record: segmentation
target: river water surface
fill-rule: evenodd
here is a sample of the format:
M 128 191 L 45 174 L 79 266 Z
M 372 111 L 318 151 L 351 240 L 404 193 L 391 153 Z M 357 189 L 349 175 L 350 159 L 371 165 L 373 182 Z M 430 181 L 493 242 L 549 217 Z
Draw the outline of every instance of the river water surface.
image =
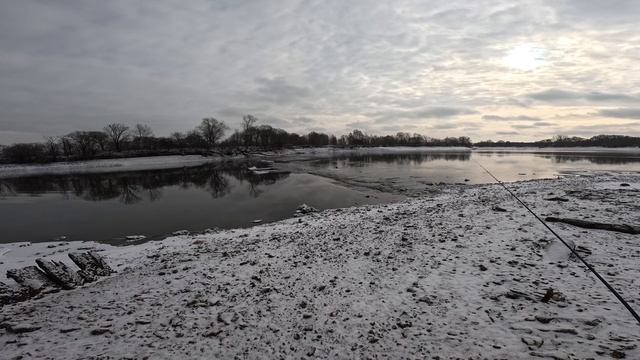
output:
M 229 169 L 210 165 L 188 168 L 103 174 L 42 176 L 0 179 L 0 243 L 30 241 L 34 242 L 49 241 L 62 237 L 67 241 L 90 240 L 127 244 L 126 236 L 143 235 L 150 239 L 161 238 L 177 230 L 201 231 L 208 228 L 230 228 L 251 226 L 258 223 L 275 221 L 291 217 L 299 205 L 304 203 L 322 209 L 391 202 L 427 193 L 440 183 L 488 183 L 492 180 L 477 164 L 482 164 L 502 180 L 507 181 L 548 178 L 575 171 L 640 171 L 640 155 L 632 153 L 566 153 L 562 154 L 503 152 L 438 152 L 417 150 L 413 152 L 374 154 L 358 153 L 275 163 L 293 172 L 261 175 L 250 172 L 245 165 Z

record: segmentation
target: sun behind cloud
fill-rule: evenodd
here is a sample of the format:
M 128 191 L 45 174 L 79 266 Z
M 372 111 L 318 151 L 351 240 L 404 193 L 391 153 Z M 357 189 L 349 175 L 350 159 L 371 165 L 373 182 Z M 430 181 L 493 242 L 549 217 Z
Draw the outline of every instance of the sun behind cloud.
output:
M 503 59 L 503 64 L 510 68 L 525 71 L 532 71 L 546 64 L 547 60 L 545 59 L 546 49 L 540 45 L 524 43 L 525 44 L 520 44 L 510 49 L 507 54 Z

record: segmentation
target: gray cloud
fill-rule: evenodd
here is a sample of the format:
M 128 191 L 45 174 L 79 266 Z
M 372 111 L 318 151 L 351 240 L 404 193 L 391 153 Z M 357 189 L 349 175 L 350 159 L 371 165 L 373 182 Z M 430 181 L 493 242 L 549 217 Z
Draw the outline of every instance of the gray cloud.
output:
M 539 121 L 538 122 L 534 122 L 533 125 L 537 127 L 548 127 L 557 126 L 557 124 L 551 122 Z
M 497 130 L 496 135 L 519 135 L 520 133 L 516 131 L 498 131 Z
M 412 119 L 416 120 L 427 119 L 436 119 L 449 118 L 461 115 L 474 114 L 478 112 L 470 108 L 459 107 L 434 106 L 432 107 L 427 107 L 415 109 L 409 109 L 403 110 L 399 109 L 387 110 L 369 114 L 366 115 L 376 119 L 376 122 L 383 122 L 392 121 L 398 119 Z
M 454 123 L 449 123 L 445 122 L 443 123 L 436 124 L 432 126 L 431 127 L 431 128 L 436 129 L 454 129 L 458 127 L 458 125 Z
M 542 119 L 539 119 L 541 118 L 522 115 L 514 116 L 506 116 L 506 117 L 495 115 L 485 115 L 481 117 L 483 120 L 494 121 L 538 121 Z
M 311 93 L 309 89 L 304 87 L 291 85 L 283 77 L 278 77 L 274 78 L 257 78 L 255 82 L 259 85 L 256 91 L 256 96 L 258 100 L 280 104 L 294 103 L 302 98 L 308 97 Z
M 616 118 L 631 119 L 640 119 L 640 108 L 618 108 L 616 109 L 603 109 L 598 111 L 597 114 L 601 116 Z
M 632 95 L 618 93 L 596 92 L 582 92 L 557 89 L 550 89 L 539 92 L 535 92 L 524 95 L 528 98 L 539 101 L 551 103 L 565 103 L 586 102 L 597 103 L 640 102 L 640 97 Z
M 248 1 L 211 0 L 134 2 L 123 0 L 85 2 L 22 0 L 0 2 L 0 143 L 41 139 L 43 135 L 64 134 L 74 130 L 101 129 L 107 122 L 148 123 L 159 136 L 190 129 L 204 116 L 214 116 L 237 128 L 242 115 L 249 113 L 289 130 L 302 131 L 321 127 L 330 132 L 343 132 L 345 122 L 368 117 L 370 131 L 426 131 L 455 136 L 466 135 L 469 128 L 478 128 L 478 137 L 495 134 L 490 122 L 481 127 L 461 122 L 461 118 L 486 107 L 502 114 L 510 112 L 500 107 L 534 109 L 541 104 L 585 106 L 584 113 L 598 111 L 598 106 L 633 106 L 640 103 L 636 77 L 626 75 L 640 59 L 635 48 L 640 32 L 637 28 L 638 1 L 554 0 L 525 1 L 493 0 L 471 2 L 462 0 L 381 2 L 374 0 L 352 2 Z M 549 47 L 549 65 L 530 77 L 501 63 L 510 48 L 531 41 Z M 534 117 L 485 115 L 484 121 L 541 121 Z M 576 45 L 557 47 L 557 38 L 576 38 Z M 522 136 L 534 136 L 534 129 L 522 132 Z M 559 87 L 541 92 L 552 83 Z

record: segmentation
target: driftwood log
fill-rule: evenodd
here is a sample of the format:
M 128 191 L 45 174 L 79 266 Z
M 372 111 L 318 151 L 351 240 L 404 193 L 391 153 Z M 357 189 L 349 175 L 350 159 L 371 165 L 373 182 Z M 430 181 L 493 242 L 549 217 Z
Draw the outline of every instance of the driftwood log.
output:
M 43 269 L 48 277 L 65 290 L 71 290 L 83 284 L 84 282 L 83 278 L 75 271 L 62 262 L 51 261 L 51 260 L 36 259 L 36 262 L 41 269 Z
M 0 281 L 0 305 L 8 304 L 26 300 L 30 298 L 35 295 L 34 291 L 31 288 L 17 284 L 13 286 L 8 285 Z
M 93 282 L 100 276 L 107 276 L 113 273 L 113 271 L 102 257 L 93 252 L 89 252 L 85 253 L 71 253 L 68 255 L 73 262 L 80 268 L 79 275 L 87 282 Z
M 84 253 L 72 253 L 68 255 L 80 269 L 79 271 L 68 266 L 62 262 L 40 259 L 36 259 L 37 266 L 29 266 L 18 269 L 7 270 L 7 277 L 14 280 L 17 284 L 7 284 L 0 282 L 0 306 L 26 300 L 33 297 L 59 291 L 62 289 L 69 290 L 96 280 L 102 276 L 107 276 L 115 272 L 107 263 L 105 259 L 95 252 L 88 252 Z
M 640 227 L 626 224 L 618 224 L 604 223 L 594 222 L 583 220 L 577 219 L 565 218 L 547 217 L 544 221 L 551 222 L 560 222 L 583 228 L 605 230 L 618 232 L 632 234 L 640 234 Z
M 46 291 L 55 291 L 61 289 L 49 277 L 36 266 L 29 266 L 19 269 L 14 269 L 8 270 L 6 274 L 8 278 L 12 279 L 19 284 L 29 288 L 35 293 Z

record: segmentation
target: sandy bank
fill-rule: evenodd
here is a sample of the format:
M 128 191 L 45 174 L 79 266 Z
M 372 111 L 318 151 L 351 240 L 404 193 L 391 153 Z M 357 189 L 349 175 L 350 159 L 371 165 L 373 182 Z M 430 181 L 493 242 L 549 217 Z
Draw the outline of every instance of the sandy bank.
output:
M 409 200 L 395 204 L 332 210 L 262 226 L 203 235 L 174 237 L 144 249 L 125 261 L 136 266 L 96 284 L 0 309 L 0 322 L 8 329 L 19 324 L 33 325 L 34 331 L 18 334 L 0 330 L 4 356 L 34 358 L 124 357 L 179 358 L 377 358 L 494 358 L 527 359 L 541 357 L 564 359 L 609 357 L 622 354 L 629 358 L 640 358 L 640 328 L 621 305 L 578 263 L 572 260 L 541 226 L 497 186 L 447 186 L 440 195 Z M 602 174 L 550 180 L 522 182 L 508 185 L 541 215 L 585 218 L 593 220 L 638 224 L 640 211 L 640 174 Z M 633 235 L 577 228 L 564 224 L 552 224 L 559 233 L 574 242 L 591 262 L 637 308 L 640 303 L 639 277 L 640 237 Z M 541 300 L 548 288 L 555 291 L 549 303 Z M 548 201 L 552 197 L 563 197 L 569 201 Z M 114 252 L 111 262 L 122 263 Z M 496 205 L 507 211 L 492 211 Z

